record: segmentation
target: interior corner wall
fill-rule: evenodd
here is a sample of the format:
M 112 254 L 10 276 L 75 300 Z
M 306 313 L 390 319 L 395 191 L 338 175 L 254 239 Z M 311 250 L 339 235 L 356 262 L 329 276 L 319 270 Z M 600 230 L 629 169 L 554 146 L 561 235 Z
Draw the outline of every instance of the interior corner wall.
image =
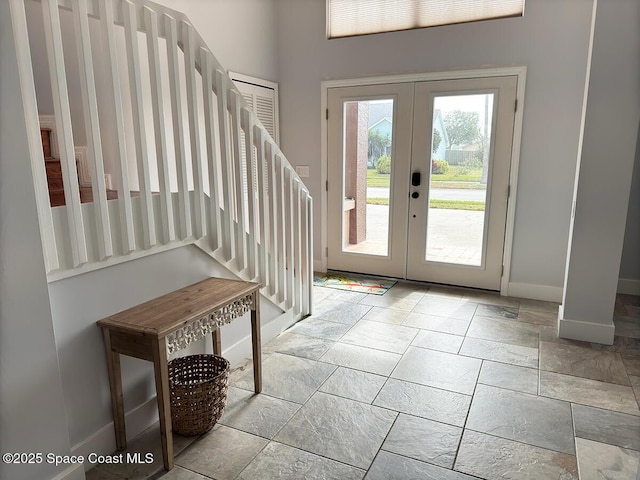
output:
M 279 0 L 277 4 L 280 97 L 281 147 L 293 165 L 310 165 L 310 175 L 306 182 L 315 200 L 314 218 L 320 219 L 321 195 L 320 121 L 321 81 L 325 80 L 409 73 L 444 71 L 455 69 L 527 65 L 527 72 L 523 126 L 510 282 L 551 287 L 558 290 L 562 287 L 576 162 L 592 10 L 592 0 L 551 0 L 528 2 L 524 17 L 347 38 L 327 40 L 325 32 L 325 0 Z M 323 242 L 317 221 L 314 238 L 316 262 L 321 259 Z
M 65 416 L 61 379 L 51 314 L 30 163 L 25 119 L 18 73 L 9 2 L 3 0 L 0 4 L 0 347 L 0 453 L 53 453 L 59 455 L 70 455 L 70 445 Z M 63 474 L 68 465 L 56 466 L 46 462 L 30 464 L 13 464 L 2 461 L 0 465 L 0 478 L 16 480 L 44 479 Z M 84 478 L 81 472 L 72 471 L 67 478 Z
M 279 80 L 278 69 L 278 54 L 276 44 L 276 0 L 155 0 L 156 2 L 186 14 L 222 66 L 228 71 L 233 71 L 275 82 Z
M 627 294 L 640 295 L 640 130 L 638 133 L 638 143 L 636 146 L 636 151 L 635 162 L 629 199 L 623 251 L 620 268 L 618 292 Z

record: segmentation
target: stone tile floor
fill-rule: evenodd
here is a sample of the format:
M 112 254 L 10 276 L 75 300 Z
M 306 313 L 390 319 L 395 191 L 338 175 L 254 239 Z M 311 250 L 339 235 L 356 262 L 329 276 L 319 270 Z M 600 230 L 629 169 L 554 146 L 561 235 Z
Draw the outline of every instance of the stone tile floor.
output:
M 152 479 L 173 480 L 364 479 L 368 480 L 559 479 L 635 479 L 640 461 L 640 298 L 620 295 L 616 307 L 616 320 L 622 327 L 613 347 L 558 339 L 555 330 L 558 304 L 508 298 L 482 292 L 398 283 L 382 297 L 315 287 L 316 312 L 263 347 L 264 389 L 261 395 L 254 395 L 250 360 L 233 369 L 226 412 L 213 430 L 197 439 L 175 436 L 176 466 L 171 472 L 162 472 L 158 427 L 152 428 L 130 443 L 129 451 L 154 452 L 154 465 L 100 465 L 87 473 L 88 480 Z

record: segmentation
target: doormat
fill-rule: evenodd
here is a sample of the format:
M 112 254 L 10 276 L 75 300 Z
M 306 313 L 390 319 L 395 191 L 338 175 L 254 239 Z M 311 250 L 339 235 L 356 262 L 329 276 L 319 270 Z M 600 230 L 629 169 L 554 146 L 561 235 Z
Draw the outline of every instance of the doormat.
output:
M 398 282 L 390 280 L 381 280 L 373 278 L 355 275 L 345 274 L 325 274 L 314 276 L 314 285 L 342 290 L 365 293 L 370 294 L 381 295 Z

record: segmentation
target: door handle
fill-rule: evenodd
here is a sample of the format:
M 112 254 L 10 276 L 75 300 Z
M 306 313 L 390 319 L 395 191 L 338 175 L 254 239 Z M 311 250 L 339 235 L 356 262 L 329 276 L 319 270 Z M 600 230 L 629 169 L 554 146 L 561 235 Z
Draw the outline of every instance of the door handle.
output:
M 418 171 L 414 172 L 413 171 L 411 178 L 411 185 L 415 187 L 416 186 L 420 186 L 421 182 L 421 176 L 420 172 L 416 172 Z

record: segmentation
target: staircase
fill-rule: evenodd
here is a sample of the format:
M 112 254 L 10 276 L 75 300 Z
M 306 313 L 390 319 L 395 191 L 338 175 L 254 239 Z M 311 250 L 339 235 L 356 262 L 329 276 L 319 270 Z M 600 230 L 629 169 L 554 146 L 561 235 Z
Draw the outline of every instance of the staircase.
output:
M 28 121 L 32 129 L 30 155 L 48 280 L 53 281 L 187 245 L 197 246 L 238 278 L 262 283 L 262 295 L 299 318 L 311 312 L 312 262 L 312 197 L 279 148 L 250 109 L 204 41 L 183 14 L 147 0 L 10 0 Z M 59 158 L 52 158 L 50 132 L 39 129 L 33 68 L 31 63 L 26 4 L 36 5 L 43 24 Z M 82 130 L 86 139 L 92 187 L 80 187 L 73 138 Z M 75 51 L 69 50 L 66 30 L 61 27 L 72 19 Z M 80 91 L 69 91 L 68 76 L 79 76 Z M 114 180 L 114 191 L 106 188 L 105 173 Z

